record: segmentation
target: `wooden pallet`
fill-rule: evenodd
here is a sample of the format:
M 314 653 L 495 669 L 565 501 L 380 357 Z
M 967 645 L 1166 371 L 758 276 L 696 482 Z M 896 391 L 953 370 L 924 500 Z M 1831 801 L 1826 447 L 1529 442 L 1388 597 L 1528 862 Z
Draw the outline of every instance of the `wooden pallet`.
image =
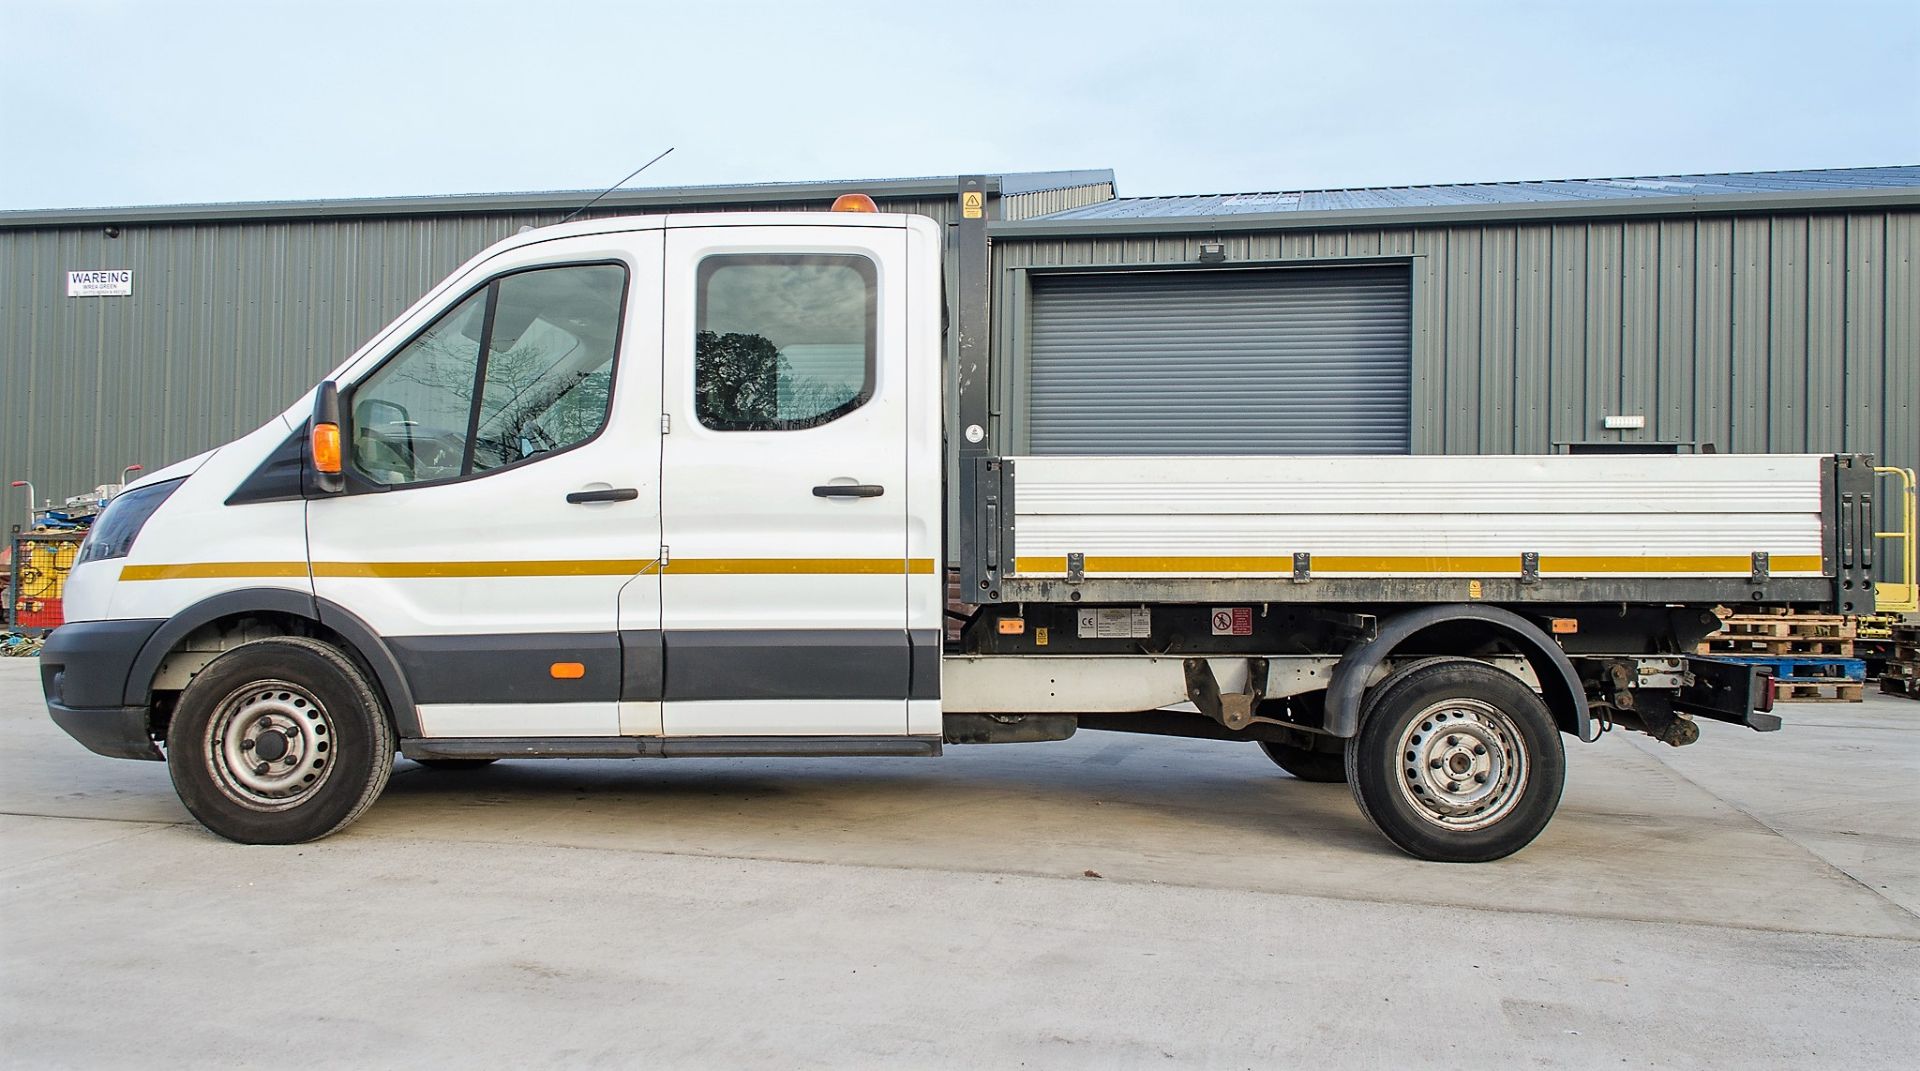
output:
M 1880 687 L 1883 694 L 1903 696 L 1920 702 L 1920 675 L 1910 675 L 1905 677 L 1885 676 L 1880 679 Z
M 1782 613 L 1722 614 L 1722 629 L 1697 645 L 1695 653 L 1707 655 L 1854 657 L 1857 628 L 1855 619 L 1839 615 Z
M 1794 654 L 1835 657 L 1852 657 L 1854 653 L 1855 626 L 1852 620 L 1836 615 L 1730 615 L 1724 619 L 1721 631 L 1703 641 L 1696 650 L 1701 654 L 1725 653 L 1784 656 Z
M 1920 625 L 1905 623 L 1890 626 L 1888 637 L 1891 645 L 1891 658 L 1910 661 L 1920 660 Z
M 1838 615 L 1793 614 L 1789 615 L 1727 615 L 1722 618 L 1721 635 L 1784 638 L 1854 639 L 1857 633 L 1856 619 Z
M 1787 656 L 1796 655 L 1839 657 L 1853 657 L 1855 653 L 1855 641 L 1850 639 L 1811 638 L 1803 637 L 1779 638 L 1715 635 L 1697 645 L 1695 653 L 1704 655 L 1719 654 L 1737 654 Z
M 1863 702 L 1863 682 L 1829 682 L 1815 683 L 1778 681 L 1775 685 L 1775 702 Z

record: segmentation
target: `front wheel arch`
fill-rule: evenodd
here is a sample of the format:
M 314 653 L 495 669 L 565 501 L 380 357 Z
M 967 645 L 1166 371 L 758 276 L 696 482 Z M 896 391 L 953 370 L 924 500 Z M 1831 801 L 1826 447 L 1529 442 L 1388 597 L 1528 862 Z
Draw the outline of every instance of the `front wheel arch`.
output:
M 413 695 L 397 659 L 379 635 L 356 615 L 337 604 L 302 591 L 283 588 L 248 588 L 220 593 L 175 613 L 147 640 L 133 662 L 124 690 L 124 706 L 151 707 L 154 701 L 153 685 L 163 661 L 194 633 L 210 626 L 256 618 L 287 622 L 287 635 L 311 635 L 340 649 L 369 673 L 399 738 L 415 738 L 421 734 Z M 164 736 L 164 720 L 154 720 L 149 728 Z

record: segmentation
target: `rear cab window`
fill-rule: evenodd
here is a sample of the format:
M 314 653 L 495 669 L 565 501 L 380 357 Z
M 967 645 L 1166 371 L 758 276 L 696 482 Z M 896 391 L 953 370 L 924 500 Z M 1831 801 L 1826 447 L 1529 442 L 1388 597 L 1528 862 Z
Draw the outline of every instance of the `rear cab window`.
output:
M 702 426 L 719 431 L 786 431 L 821 426 L 857 409 L 874 397 L 877 287 L 874 263 L 863 256 L 840 254 L 726 254 L 701 260 L 696 280 L 695 411 Z

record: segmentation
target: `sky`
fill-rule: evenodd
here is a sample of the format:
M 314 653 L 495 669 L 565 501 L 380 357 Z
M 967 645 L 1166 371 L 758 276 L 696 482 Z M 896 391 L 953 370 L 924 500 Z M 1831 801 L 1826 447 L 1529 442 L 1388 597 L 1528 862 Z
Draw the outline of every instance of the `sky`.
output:
M 633 183 L 634 187 L 1112 167 L 1122 196 L 1920 163 L 1920 2 L 1615 0 L 1604 3 L 1345 2 L 863 3 L 858 0 L 658 4 L 536 0 L 249 2 L 110 0 L 0 0 L 0 210 L 17 209 L 603 188 L 666 147 L 675 151 Z

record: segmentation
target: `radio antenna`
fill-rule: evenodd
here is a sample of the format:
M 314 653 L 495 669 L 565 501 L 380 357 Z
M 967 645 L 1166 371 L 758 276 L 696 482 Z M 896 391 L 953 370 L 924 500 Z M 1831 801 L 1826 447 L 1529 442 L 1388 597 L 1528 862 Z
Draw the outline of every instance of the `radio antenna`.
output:
M 645 171 L 674 150 L 672 146 L 648 161 L 563 219 L 561 223 L 569 222 L 610 194 L 639 174 Z

